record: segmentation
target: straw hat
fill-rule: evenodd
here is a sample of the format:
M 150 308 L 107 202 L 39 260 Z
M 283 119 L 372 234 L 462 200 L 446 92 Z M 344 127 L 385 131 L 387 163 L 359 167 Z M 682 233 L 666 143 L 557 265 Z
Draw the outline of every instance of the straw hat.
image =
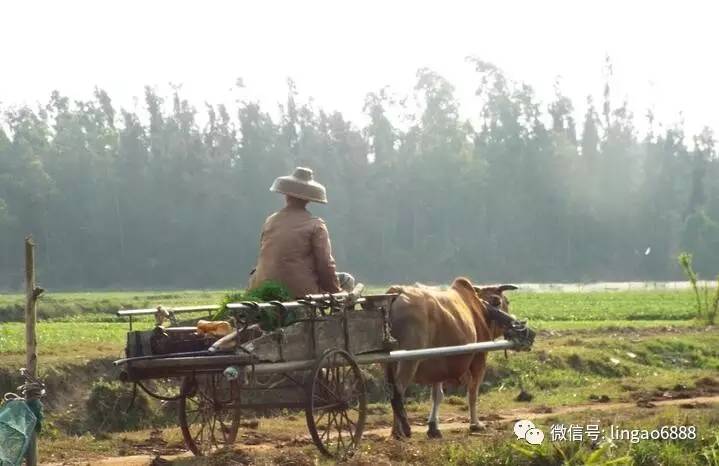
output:
M 313 172 L 310 168 L 297 167 L 292 175 L 277 177 L 270 188 L 270 192 L 276 192 L 313 202 L 323 203 L 327 203 L 326 189 L 323 185 L 313 180 Z

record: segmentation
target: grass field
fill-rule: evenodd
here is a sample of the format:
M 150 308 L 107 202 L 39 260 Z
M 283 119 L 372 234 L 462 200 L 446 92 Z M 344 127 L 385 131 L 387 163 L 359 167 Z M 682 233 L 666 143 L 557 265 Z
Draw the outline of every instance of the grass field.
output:
M 154 307 L 159 304 L 171 306 L 218 303 L 225 291 L 189 291 L 174 292 L 141 292 L 49 293 L 40 299 L 38 336 L 41 352 L 47 356 L 76 357 L 103 354 L 119 355 L 124 347 L 127 321 L 114 315 L 118 309 Z M 519 292 L 511 293 L 511 309 L 518 317 L 529 320 L 531 326 L 537 330 L 556 331 L 588 331 L 660 327 L 665 326 L 684 327 L 698 324 L 693 321 L 693 294 L 688 291 L 618 291 L 614 292 L 549 292 L 545 293 Z M 22 321 L 22 294 L 0 294 L 0 323 L 0 350 L 0 355 L 21 355 L 24 351 L 24 333 Z M 151 326 L 152 318 L 146 317 L 136 324 L 141 328 Z M 379 291 L 383 288 L 377 288 L 369 292 Z
M 172 306 L 202 304 L 217 304 L 225 292 L 220 290 L 208 291 L 184 290 L 182 291 L 133 291 L 111 292 L 66 292 L 54 293 L 48 292 L 42 295 L 38 303 L 38 318 L 42 320 L 95 322 L 112 321 L 121 321 L 114 315 L 118 309 L 146 308 L 162 304 L 166 306 Z M 25 297 L 21 294 L 6 294 L 0 294 L 0 322 L 15 321 L 22 321 Z
M 395 464 L 518 465 L 602 464 L 704 466 L 719 464 L 719 331 L 693 319 L 694 298 L 690 291 L 654 291 L 558 292 L 511 292 L 511 310 L 539 332 L 532 352 L 491 355 L 489 369 L 481 391 L 479 412 L 489 428 L 478 435 L 467 435 L 467 405 L 461 389 L 449 387 L 440 412 L 441 422 L 459 423 L 463 426 L 446 431 L 444 440 L 427 442 L 422 425 L 429 409 L 427 389 L 411 388 L 407 407 L 416 434 L 410 442 L 389 441 L 385 431 L 392 417 L 383 392 L 371 391 L 371 414 L 363 447 L 348 464 L 365 465 Z M 95 382 L 116 379 L 117 371 L 108 363 L 123 354 L 127 323 L 113 315 L 118 308 L 218 303 L 223 291 L 50 293 L 40 303 L 41 319 L 38 325 L 41 374 L 51 386 L 47 421 L 41 444 L 41 456 L 57 462 L 76 461 L 92 463 L 99 457 L 144 454 L 154 449 L 169 455 L 184 451 L 172 411 L 167 416 L 167 407 L 147 399 L 147 429 L 119 432 L 98 431 L 92 427 L 95 414 L 86 411 L 85 404 Z M 321 458 L 307 439 L 303 413 L 288 412 L 277 418 L 262 418 L 258 428 L 243 430 L 235 451 L 207 459 L 175 458 L 172 464 L 333 464 Z M 676 424 L 693 424 L 701 430 L 700 438 L 691 442 L 646 442 L 639 444 L 544 443 L 540 448 L 518 443 L 512 436 L 510 421 L 521 412 L 548 432 L 551 423 L 597 422 L 649 427 Z M 0 295 L 0 388 L 17 386 L 7 381 L 24 362 L 24 335 L 21 320 L 22 295 Z M 676 400 L 695 397 L 714 397 L 715 403 L 659 405 L 653 408 L 636 406 L 637 400 Z M 369 367 L 367 374 L 372 386 L 379 387 L 382 371 L 377 367 Z M 521 387 L 534 396 L 530 403 L 515 400 Z M 153 321 L 149 318 L 137 323 L 136 328 L 149 328 Z M 119 393 L 129 394 L 129 387 L 114 384 Z M 123 415 L 119 411 L 102 414 L 110 417 Z M 606 406 L 596 401 L 601 398 L 609 401 Z
M 674 291 L 625 291 L 603 292 L 512 292 L 512 311 L 523 318 L 546 321 L 594 321 L 617 320 L 684 320 L 693 316 L 694 295 L 688 290 Z M 120 320 L 114 314 L 118 309 L 145 308 L 158 305 L 173 306 L 199 304 L 218 304 L 225 292 L 221 290 L 195 291 L 190 290 L 173 292 L 131 292 L 49 293 L 41 297 L 38 306 L 39 319 L 57 321 L 107 322 Z M 19 294 L 0 294 L 0 322 L 22 321 L 24 296 Z M 382 287 L 368 289 L 367 293 L 385 291 Z

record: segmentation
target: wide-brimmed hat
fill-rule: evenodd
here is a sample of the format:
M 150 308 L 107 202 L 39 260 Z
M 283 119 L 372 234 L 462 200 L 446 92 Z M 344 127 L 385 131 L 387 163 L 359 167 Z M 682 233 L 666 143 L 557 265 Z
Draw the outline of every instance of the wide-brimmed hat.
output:
M 297 167 L 292 175 L 286 176 L 281 176 L 275 179 L 270 189 L 271 192 L 277 192 L 301 199 L 321 203 L 327 203 L 326 189 L 323 185 L 313 180 L 313 170 L 303 167 Z

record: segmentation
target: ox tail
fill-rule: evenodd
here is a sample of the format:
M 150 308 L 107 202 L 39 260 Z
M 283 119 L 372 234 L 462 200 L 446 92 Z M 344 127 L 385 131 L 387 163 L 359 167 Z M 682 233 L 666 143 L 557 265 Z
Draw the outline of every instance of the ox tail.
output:
M 403 395 L 396 382 L 397 363 L 387 363 L 385 366 L 385 376 L 391 392 L 391 396 L 390 400 L 394 416 L 397 421 L 399 421 L 399 425 L 404 435 L 407 437 L 411 437 L 411 430 L 404 404 Z

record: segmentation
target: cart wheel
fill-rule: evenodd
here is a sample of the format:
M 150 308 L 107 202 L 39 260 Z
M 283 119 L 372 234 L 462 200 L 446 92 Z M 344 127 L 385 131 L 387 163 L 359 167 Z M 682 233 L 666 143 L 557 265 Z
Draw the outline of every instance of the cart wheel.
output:
M 216 449 L 232 445 L 236 439 L 240 420 L 239 395 L 239 385 L 234 381 L 230 382 L 220 373 L 205 374 L 188 376 L 183 379 L 181 390 L 179 417 L 180 425 L 186 447 L 196 455 L 201 456 L 205 455 Z
M 307 426 L 315 444 L 323 454 L 340 460 L 353 453 L 360 441 L 363 431 L 366 417 L 367 403 L 364 377 L 353 357 L 346 350 L 332 349 L 325 352 L 316 363 L 312 378 L 308 383 L 308 401 L 306 409 Z

